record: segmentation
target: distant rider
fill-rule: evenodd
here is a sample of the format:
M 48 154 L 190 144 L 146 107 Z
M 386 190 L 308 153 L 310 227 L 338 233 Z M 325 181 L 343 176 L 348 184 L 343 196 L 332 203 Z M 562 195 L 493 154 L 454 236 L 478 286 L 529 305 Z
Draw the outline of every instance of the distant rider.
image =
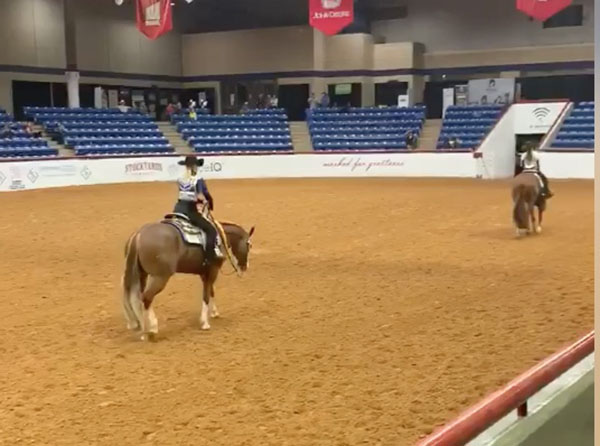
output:
M 532 172 L 538 174 L 542 180 L 543 184 L 542 196 L 547 199 L 552 197 L 554 194 L 550 191 L 547 177 L 541 172 L 540 167 L 540 157 L 538 152 L 533 144 L 529 144 L 526 151 L 521 154 L 520 159 L 520 163 L 522 168 L 524 172 Z

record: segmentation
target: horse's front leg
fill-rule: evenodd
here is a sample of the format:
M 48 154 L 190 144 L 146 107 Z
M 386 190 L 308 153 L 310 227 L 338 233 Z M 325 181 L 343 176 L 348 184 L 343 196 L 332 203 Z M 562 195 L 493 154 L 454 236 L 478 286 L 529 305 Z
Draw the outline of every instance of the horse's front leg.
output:
M 214 284 L 211 286 L 210 301 L 209 307 L 210 317 L 214 318 L 218 318 L 220 315 L 215 302 L 215 293 Z
M 538 234 L 542 232 L 542 225 L 543 215 L 543 211 L 542 207 L 538 207 L 538 225 L 536 229 L 536 231 Z
M 201 329 L 204 330 L 210 330 L 209 309 L 211 297 L 212 286 L 212 282 L 205 278 L 203 278 L 203 293 L 201 315 L 200 319 Z
M 530 216 L 530 222 L 529 233 L 533 233 L 537 231 L 537 227 L 535 213 L 535 206 L 531 206 L 529 210 Z

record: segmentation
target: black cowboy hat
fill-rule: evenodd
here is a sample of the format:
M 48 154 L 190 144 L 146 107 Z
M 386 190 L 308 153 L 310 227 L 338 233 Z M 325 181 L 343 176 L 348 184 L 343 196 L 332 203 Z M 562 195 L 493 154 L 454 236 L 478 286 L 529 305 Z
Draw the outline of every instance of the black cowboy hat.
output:
M 202 158 L 198 158 L 194 156 L 190 155 L 187 155 L 184 160 L 178 162 L 179 165 L 184 165 L 187 167 L 198 166 L 200 167 L 204 165 L 204 159 Z

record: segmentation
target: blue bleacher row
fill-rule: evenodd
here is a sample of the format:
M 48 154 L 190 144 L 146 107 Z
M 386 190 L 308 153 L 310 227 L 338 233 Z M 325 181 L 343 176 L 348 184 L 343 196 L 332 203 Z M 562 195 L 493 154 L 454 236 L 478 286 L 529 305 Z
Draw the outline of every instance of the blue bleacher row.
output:
M 408 119 L 403 120 L 401 119 L 396 120 L 383 119 L 379 120 L 359 121 L 352 120 L 344 121 L 309 122 L 309 129 L 319 129 L 335 127 L 340 127 L 352 128 L 359 127 L 367 127 L 371 126 L 375 127 L 390 126 L 402 126 L 412 128 L 420 127 L 423 122 L 422 120 Z
M 167 139 L 163 136 L 158 137 L 139 138 L 125 137 L 115 137 L 97 138 L 75 137 L 65 137 L 65 144 L 69 146 L 84 145 L 104 145 L 109 144 L 130 145 L 134 144 L 138 145 L 143 144 L 163 144 L 168 143 Z
M 105 114 L 110 113 L 115 114 L 119 114 L 122 112 L 116 108 L 101 109 L 89 108 L 75 108 L 53 107 L 47 107 L 27 106 L 23 108 L 24 113 L 28 115 L 32 114 L 55 113 L 62 113 L 67 112 L 72 115 L 79 114 Z
M 398 123 L 398 125 L 392 126 L 388 125 L 384 126 L 323 126 L 312 126 L 311 130 L 311 134 L 315 136 L 320 135 L 325 135 L 341 133 L 347 133 L 348 131 L 366 133 L 378 134 L 381 133 L 385 134 L 388 133 L 399 133 L 406 134 L 407 131 L 412 130 L 419 133 L 419 128 L 417 124 L 410 124 Z
M 112 144 L 94 144 L 92 145 L 78 145 L 74 147 L 76 155 L 103 155 L 126 154 L 162 153 L 171 153 L 175 150 L 168 144 Z
M 399 114 L 385 113 L 387 114 L 379 113 L 330 113 L 328 114 L 314 114 L 308 118 L 309 123 L 344 121 L 359 121 L 388 120 L 396 121 L 415 120 L 424 120 L 425 116 L 424 113 L 405 113 Z
M 17 148 L 13 147 L 10 148 L 0 147 L 0 158 L 7 158 L 40 157 L 55 156 L 59 153 L 56 149 L 50 148 L 46 146 L 41 146 L 37 147 L 21 147 Z
M 595 130 L 594 125 L 595 115 L 594 117 L 595 105 L 593 102 L 581 102 L 574 106 L 569 116 L 564 121 L 552 144 L 552 148 L 587 149 L 594 149 L 595 143 Z
M 387 140 L 383 139 L 379 141 L 375 140 L 365 141 L 340 141 L 314 142 L 313 146 L 316 151 L 325 151 L 348 150 L 360 151 L 377 150 L 399 150 L 408 149 L 405 141 L 400 139 L 394 140 Z
M 253 142 L 245 142 L 241 143 L 227 142 L 210 143 L 202 142 L 194 142 L 191 146 L 196 152 L 203 153 L 225 152 L 238 153 L 245 153 L 267 151 L 267 152 L 278 151 L 293 151 L 291 140 L 286 143 Z
M 91 120 L 87 121 L 72 121 L 60 122 L 65 130 L 75 129 L 106 128 L 122 129 L 139 128 L 151 128 L 156 129 L 158 128 L 155 122 L 149 121 L 106 121 Z M 45 124 L 46 129 L 51 130 L 58 130 L 58 122 L 54 122 Z
M 224 128 L 220 129 L 202 129 L 186 130 L 181 133 L 184 139 L 187 139 L 191 137 L 196 137 L 225 136 L 229 135 L 236 136 L 242 135 L 273 136 L 284 136 L 290 134 L 289 130 L 285 128 L 240 128 Z
M 306 110 L 307 115 L 314 114 L 323 115 L 342 112 L 346 114 L 349 113 L 425 113 L 425 106 L 419 105 L 420 106 L 402 107 L 351 107 L 347 109 L 340 107 L 335 107 L 311 109 Z
M 272 121 L 270 120 L 263 120 L 265 121 L 249 122 L 230 122 L 232 121 L 222 122 L 213 121 L 211 122 L 178 124 L 177 127 L 178 131 L 182 131 L 194 129 L 217 129 L 240 128 L 238 129 L 246 128 L 250 129 L 263 128 L 277 128 L 289 130 L 289 126 L 287 122 Z
M 0 147 L 13 147 L 17 148 L 22 147 L 34 147 L 47 146 L 46 141 L 41 139 L 27 138 L 0 138 Z

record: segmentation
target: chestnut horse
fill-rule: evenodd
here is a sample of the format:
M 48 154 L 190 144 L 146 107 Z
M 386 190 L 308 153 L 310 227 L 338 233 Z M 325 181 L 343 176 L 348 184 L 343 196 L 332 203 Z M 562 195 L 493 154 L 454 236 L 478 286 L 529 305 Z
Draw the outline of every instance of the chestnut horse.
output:
M 217 259 L 210 265 L 204 267 L 204 249 L 200 246 L 185 243 L 178 229 L 166 222 L 146 224 L 129 238 L 125 250 L 125 268 L 122 280 L 123 292 L 122 302 L 128 329 L 141 331 L 142 340 L 151 340 L 158 332 L 158 322 L 151 306 L 154 299 L 165 287 L 172 276 L 177 273 L 198 275 L 203 283 L 203 296 L 200 323 L 203 330 L 210 329 L 209 316 L 218 317 L 218 312 L 214 300 L 214 285 L 225 259 Z M 249 255 L 254 227 L 247 233 L 241 226 L 223 222 L 222 226 L 231 252 L 235 258 L 239 270 L 246 271 L 249 265 Z
M 542 187 L 540 178 L 534 172 L 528 171 L 524 171 L 514 178 L 512 191 L 513 207 L 513 221 L 516 227 L 517 237 L 527 233 L 541 233 L 543 213 L 546 208 L 546 199 L 541 195 Z M 536 206 L 538 209 L 538 222 L 536 222 L 535 211 Z

